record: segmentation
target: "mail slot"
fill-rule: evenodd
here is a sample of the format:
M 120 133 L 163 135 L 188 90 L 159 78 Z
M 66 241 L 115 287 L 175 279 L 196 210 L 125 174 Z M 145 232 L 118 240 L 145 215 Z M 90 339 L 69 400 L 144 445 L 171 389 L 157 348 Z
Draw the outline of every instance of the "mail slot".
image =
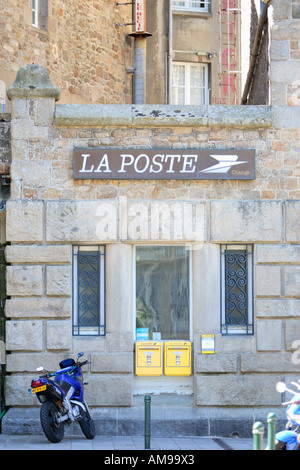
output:
M 163 370 L 162 351 L 162 343 L 156 342 L 147 341 L 145 342 L 136 342 L 135 347 L 135 372 L 137 376 L 158 376 L 162 375 Z
M 191 343 L 184 341 L 178 341 L 176 342 L 168 342 L 164 344 L 164 374 L 168 376 L 186 376 L 191 375 L 192 371 L 191 352 Z

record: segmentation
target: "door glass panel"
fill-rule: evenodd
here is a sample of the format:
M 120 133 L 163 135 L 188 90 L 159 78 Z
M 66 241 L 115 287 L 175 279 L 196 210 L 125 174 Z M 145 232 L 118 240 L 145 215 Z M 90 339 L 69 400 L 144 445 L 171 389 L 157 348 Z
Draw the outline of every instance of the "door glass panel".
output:
M 190 299 L 189 290 L 189 252 L 188 248 L 181 246 L 140 246 L 136 248 L 136 328 L 144 328 L 148 329 L 148 339 L 152 341 L 155 332 L 154 339 L 171 340 L 177 339 L 188 340 L 190 337 L 189 324 Z

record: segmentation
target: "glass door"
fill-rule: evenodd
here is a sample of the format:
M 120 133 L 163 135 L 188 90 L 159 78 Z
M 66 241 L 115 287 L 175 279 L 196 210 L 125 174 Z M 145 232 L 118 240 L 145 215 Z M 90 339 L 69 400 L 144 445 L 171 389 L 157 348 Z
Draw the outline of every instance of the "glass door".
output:
M 190 252 L 187 246 L 150 246 L 144 245 L 136 247 L 135 279 L 136 301 L 136 340 L 143 334 L 143 339 L 152 340 L 191 340 L 190 312 L 191 301 L 190 296 Z

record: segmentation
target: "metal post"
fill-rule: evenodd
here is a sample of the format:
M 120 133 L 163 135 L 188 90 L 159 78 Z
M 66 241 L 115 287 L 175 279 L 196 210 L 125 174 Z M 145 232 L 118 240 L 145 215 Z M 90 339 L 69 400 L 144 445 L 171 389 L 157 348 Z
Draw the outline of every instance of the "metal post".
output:
M 145 405 L 145 449 L 150 449 L 150 438 L 151 434 L 150 417 L 151 401 L 151 397 L 148 395 L 146 395 L 144 399 Z
M 256 422 L 253 426 L 252 432 L 253 436 L 253 445 L 254 449 L 252 450 L 262 450 L 263 448 L 263 443 L 264 425 L 260 422 Z
M 134 57 L 134 65 L 135 69 L 134 80 L 134 104 L 145 104 L 146 82 L 146 38 L 142 36 L 138 36 L 135 38 Z
M 275 414 L 276 413 L 270 412 L 267 418 L 268 426 L 268 445 L 267 449 L 270 450 L 275 450 L 275 433 L 277 418 Z

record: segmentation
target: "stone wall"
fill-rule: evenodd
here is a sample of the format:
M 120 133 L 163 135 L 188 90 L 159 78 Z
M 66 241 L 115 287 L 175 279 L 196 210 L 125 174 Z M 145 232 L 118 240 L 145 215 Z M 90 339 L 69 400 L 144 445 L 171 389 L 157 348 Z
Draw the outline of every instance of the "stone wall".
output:
M 133 242 L 173 242 L 172 233 L 153 235 L 151 231 L 144 234 L 137 220 L 137 207 L 146 208 L 147 226 L 151 225 L 151 204 L 161 204 L 170 208 L 176 204 L 184 209 L 184 226 L 177 243 L 193 244 L 194 282 L 194 302 L 195 404 L 199 406 L 268 406 L 279 405 L 280 398 L 273 387 L 282 374 L 297 372 L 297 368 L 291 360 L 292 343 L 300 337 L 299 315 L 299 181 L 297 166 L 291 156 L 296 153 L 299 145 L 299 130 L 284 123 L 273 125 L 279 120 L 276 108 L 250 107 L 187 109 L 179 110 L 171 107 L 129 106 L 120 107 L 104 106 L 89 108 L 54 104 L 54 98 L 33 96 L 20 97 L 20 90 L 16 84 L 10 91 L 12 102 L 12 193 L 7 205 L 7 240 L 11 243 L 6 247 L 7 271 L 7 350 L 11 352 L 7 357 L 7 403 L 12 406 L 33 405 L 32 398 L 21 393 L 34 370 L 41 362 L 52 368 L 65 356 L 83 348 L 91 360 L 88 395 L 92 406 L 132 406 L 133 388 L 132 271 Z M 117 147 L 126 148 L 256 148 L 256 179 L 248 181 L 148 181 L 74 180 L 72 175 L 73 147 Z M 71 247 L 73 243 L 107 243 L 107 333 L 105 338 L 84 339 L 71 336 Z M 255 244 L 254 274 L 255 335 L 241 339 L 220 336 L 219 299 L 213 295 L 219 288 L 219 244 L 224 243 L 247 243 Z M 208 358 L 200 355 L 200 334 L 216 334 L 216 355 Z M 185 230 L 186 226 L 195 227 L 191 219 L 196 210 L 196 230 Z M 220 389 L 225 395 L 220 404 Z
M 33 89 L 29 78 L 34 67 L 30 66 L 9 90 L 12 107 L 12 176 L 11 199 L 7 202 L 6 259 L 9 264 L 7 272 L 7 369 L 6 404 L 16 409 L 37 406 L 30 395 L 25 394 L 35 369 L 39 364 L 53 370 L 62 359 L 83 349 L 91 362 L 87 372 L 87 401 L 109 421 L 113 409 L 120 423 L 121 415 L 129 421 L 134 419 L 135 401 L 133 307 L 133 251 L 136 243 L 177 243 L 190 245 L 193 268 L 193 406 L 189 416 L 212 421 L 246 419 L 251 430 L 253 415 L 271 409 L 280 413 L 281 396 L 275 391 L 275 383 L 282 378 L 287 381 L 298 376 L 300 327 L 299 322 L 300 217 L 299 188 L 299 106 L 289 101 L 291 88 L 297 88 L 295 77 L 296 58 L 289 55 L 271 63 L 273 106 L 191 107 L 93 105 L 89 106 L 55 104 L 58 90 L 43 79 Z M 252 148 L 256 150 L 256 178 L 252 180 L 151 181 L 73 180 L 73 147 L 190 149 L 195 148 Z M 72 244 L 102 243 L 106 245 L 106 337 L 72 337 Z M 220 247 L 222 243 L 251 243 L 254 248 L 254 336 L 221 336 L 220 331 Z M 294 34 L 299 26 L 291 16 L 276 21 L 271 33 L 275 48 L 288 27 L 295 46 Z M 201 355 L 200 340 L 201 334 L 215 334 L 215 355 Z M 154 232 L 150 230 L 154 209 L 171 215 L 173 229 L 168 231 L 162 219 Z M 174 409 L 168 405 L 160 416 L 166 416 Z M 36 77 L 45 73 L 35 67 Z M 183 224 L 178 231 L 178 219 Z M 280 3 L 274 1 L 274 10 Z M 204 428 L 196 432 L 209 432 Z
M 12 84 L 19 68 L 32 63 L 48 68 L 50 74 L 54 82 L 61 89 L 61 102 L 93 103 L 120 103 L 131 102 L 131 77 L 126 74 L 126 67 L 132 67 L 131 50 L 131 43 L 126 36 L 133 28 L 123 26 L 117 27 L 116 24 L 132 22 L 131 7 L 126 5 L 118 6 L 116 1 L 104 0 L 93 2 L 89 2 L 78 0 L 59 1 L 55 0 L 48 1 L 48 19 L 46 27 L 38 28 L 32 25 L 32 9 L 31 0 L 9 0 L 0 0 L 0 7 L 2 14 L 0 19 L 1 37 L 0 72 L 0 80 L 4 81 L 7 87 Z

